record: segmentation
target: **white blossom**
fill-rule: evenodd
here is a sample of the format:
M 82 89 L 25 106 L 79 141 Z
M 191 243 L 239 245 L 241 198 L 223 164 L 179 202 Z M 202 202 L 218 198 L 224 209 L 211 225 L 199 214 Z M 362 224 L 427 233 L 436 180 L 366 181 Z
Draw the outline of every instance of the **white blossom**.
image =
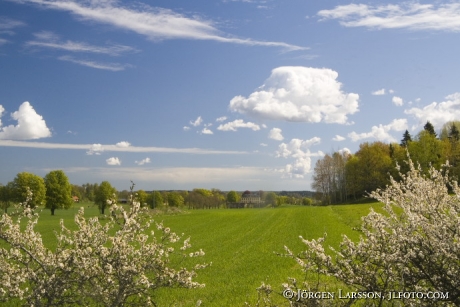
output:
M 0 250 L 0 303 L 16 297 L 26 306 L 154 306 L 152 292 L 161 287 L 175 287 L 198 288 L 205 286 L 193 280 L 197 270 L 207 267 L 207 264 L 196 265 L 192 270 L 184 269 L 180 263 L 174 264 L 169 256 L 177 250 L 184 250 L 190 248 L 189 237 L 181 244 L 182 238 L 161 223 L 157 225 L 161 234 L 155 235 L 149 228 L 151 224 L 146 210 L 141 208 L 138 202 L 134 202 L 129 212 L 112 202 L 112 215 L 108 222 L 101 224 L 97 218 L 85 218 L 82 207 L 75 216 L 76 230 L 71 230 L 65 227 L 62 220 L 60 224 L 60 231 L 56 232 L 57 245 L 54 251 L 43 246 L 41 235 L 34 229 L 39 216 L 27 207 L 14 219 L 6 213 L 0 217 L 0 240 L 4 242 Z M 200 249 L 194 256 L 205 255 Z M 25 221 L 25 229 L 21 225 L 21 220 Z M 180 257 L 173 257 L 180 261 Z M 136 295 L 136 299 L 129 298 Z

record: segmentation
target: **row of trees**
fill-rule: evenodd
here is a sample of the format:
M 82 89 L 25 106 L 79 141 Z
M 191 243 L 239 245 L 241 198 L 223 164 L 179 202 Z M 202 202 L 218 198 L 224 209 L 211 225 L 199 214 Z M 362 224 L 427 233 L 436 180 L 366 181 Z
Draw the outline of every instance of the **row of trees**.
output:
M 30 208 L 43 207 L 51 210 L 51 215 L 55 215 L 55 209 L 67 209 L 71 207 L 74 202 L 72 198 L 76 186 L 70 184 L 67 175 L 61 170 L 52 170 L 43 178 L 34 174 L 26 172 L 22 172 L 17 174 L 14 180 L 4 185 L 0 185 L 0 204 L 5 214 L 12 203 L 27 204 Z M 106 208 L 117 199 L 117 191 L 108 181 L 104 181 L 100 184 L 91 185 L 92 200 L 98 205 L 102 214 L 104 214 Z
M 359 150 L 353 154 L 335 152 L 331 155 L 327 154 L 323 158 L 318 160 L 315 166 L 312 186 L 317 192 L 317 197 L 325 204 L 341 203 L 350 200 L 355 200 L 378 188 L 386 186 L 389 182 L 389 174 L 398 180 L 402 179 L 394 166 L 399 165 L 401 173 L 406 173 L 409 169 L 407 162 L 407 153 L 415 163 L 419 163 L 423 172 L 427 174 L 431 165 L 438 169 L 447 161 L 451 167 L 449 171 L 451 178 L 458 180 L 460 176 L 460 122 L 449 122 L 443 125 L 439 138 L 431 122 L 427 122 L 423 130 L 414 137 L 406 130 L 400 143 L 393 143 L 389 144 L 381 142 L 365 143 L 360 144 Z
M 98 205 L 101 214 L 105 214 L 106 209 L 114 202 L 120 200 L 132 204 L 134 197 L 142 207 L 159 208 L 166 206 L 173 207 L 187 207 L 191 209 L 207 209 L 224 207 L 226 203 L 240 202 L 241 195 L 235 191 L 231 191 L 226 194 L 218 189 L 208 189 L 198 188 L 191 191 L 159 191 L 147 192 L 143 190 L 132 191 L 124 190 L 119 192 L 107 181 L 92 184 L 87 183 L 80 186 L 70 184 L 66 174 L 61 170 L 50 171 L 44 178 L 37 175 L 25 172 L 17 174 L 14 180 L 4 186 L 0 184 L 0 204 L 6 213 L 12 203 L 24 203 L 28 198 L 28 205 L 33 208 L 43 206 L 51 210 L 53 216 L 56 209 L 66 209 L 72 206 L 73 201 L 72 196 L 76 196 L 81 200 L 91 201 Z M 286 204 L 297 205 L 312 205 L 312 199 L 298 195 L 277 195 L 277 193 L 258 191 L 267 206 L 278 206 Z
M 69 208 L 73 202 L 71 193 L 72 189 L 67 177 L 63 171 L 59 170 L 55 170 L 48 173 L 44 178 L 30 173 L 24 172 L 18 174 L 13 181 L 3 186 L 0 186 L 0 203 L 6 214 L 8 208 L 13 202 L 22 203 L 22 204 L 27 203 L 32 208 L 43 206 L 51 210 L 51 214 L 54 215 L 56 209 L 63 208 Z

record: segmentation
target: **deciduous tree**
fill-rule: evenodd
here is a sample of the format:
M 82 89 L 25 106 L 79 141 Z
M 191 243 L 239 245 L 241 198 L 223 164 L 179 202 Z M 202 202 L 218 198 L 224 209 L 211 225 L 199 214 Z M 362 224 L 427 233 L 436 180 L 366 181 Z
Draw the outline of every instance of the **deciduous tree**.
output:
M 277 206 L 277 195 L 273 192 L 267 192 L 265 196 L 265 203 L 266 205 L 274 207 Z
M 103 181 L 97 188 L 95 192 L 95 202 L 98 206 L 100 210 L 101 214 L 104 214 L 106 208 L 111 206 L 112 204 L 116 202 L 116 189 L 113 187 L 111 185 L 108 181 Z
M 68 178 L 62 170 L 56 170 L 50 172 L 46 175 L 44 180 L 46 189 L 46 203 L 45 207 L 51 210 L 51 215 L 54 215 L 56 209 L 67 209 L 71 207 L 73 202 L 71 192 L 72 192 L 72 188 L 68 180 Z
M 164 201 L 160 192 L 158 191 L 153 191 L 152 193 L 148 195 L 147 201 L 150 208 L 155 208 L 163 206 L 163 203 Z
M 180 207 L 184 205 L 184 198 L 177 192 L 171 192 L 169 193 L 168 194 L 168 199 L 167 197 L 168 203 L 168 205 L 172 207 Z
M 44 205 L 45 203 L 46 189 L 43 178 L 37 175 L 30 173 L 26 172 L 22 172 L 17 174 L 13 181 L 14 196 L 17 202 L 25 204 L 27 200 L 27 205 L 33 208 Z
M 238 202 L 240 197 L 239 196 L 237 192 L 233 190 L 227 193 L 227 202 L 231 203 L 235 203 Z

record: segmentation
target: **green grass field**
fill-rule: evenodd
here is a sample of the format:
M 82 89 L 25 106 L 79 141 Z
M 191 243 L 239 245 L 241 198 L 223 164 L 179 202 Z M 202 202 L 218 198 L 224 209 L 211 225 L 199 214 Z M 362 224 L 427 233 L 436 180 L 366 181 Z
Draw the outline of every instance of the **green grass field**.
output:
M 191 237 L 192 250 L 203 248 L 206 253 L 201 262 L 212 262 L 212 266 L 198 272 L 196 281 L 207 284 L 204 289 L 162 289 L 156 293 L 158 306 L 194 306 L 198 300 L 202 300 L 202 306 L 243 306 L 246 301 L 254 306 L 257 299 L 257 288 L 264 282 L 271 285 L 275 290 L 281 289 L 281 284 L 291 277 L 302 279 L 301 272 L 294 260 L 277 255 L 273 252 L 284 253 L 283 245 L 287 245 L 294 253 L 303 250 L 304 246 L 299 238 L 300 235 L 307 239 L 317 238 L 328 232 L 326 243 L 337 248 L 343 233 L 355 240 L 359 238 L 358 232 L 352 229 L 360 225 L 361 217 L 369 213 L 370 207 L 379 208 L 379 203 L 370 204 L 320 207 L 302 207 L 298 206 L 257 209 L 229 209 L 193 210 L 183 214 L 155 216 L 155 220 L 164 222 L 171 230 Z M 85 215 L 90 216 L 98 215 L 98 208 L 87 204 L 80 204 L 69 210 L 57 210 L 55 216 L 51 216 L 49 210 L 42 210 L 37 228 L 42 233 L 45 244 L 52 248 L 54 244 L 54 230 L 59 230 L 59 220 L 64 219 L 66 227 L 72 228 L 74 216 L 80 206 L 85 207 Z

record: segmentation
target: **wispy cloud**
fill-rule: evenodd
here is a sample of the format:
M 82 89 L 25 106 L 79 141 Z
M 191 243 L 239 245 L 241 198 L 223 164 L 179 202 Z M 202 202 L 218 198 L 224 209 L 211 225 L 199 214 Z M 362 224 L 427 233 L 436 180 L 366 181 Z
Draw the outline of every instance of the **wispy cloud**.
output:
M 190 17 L 180 14 L 168 9 L 151 7 L 144 4 L 133 7 L 122 6 L 116 1 L 111 0 L 101 1 L 57 0 L 11 0 L 17 3 L 29 3 L 38 5 L 45 8 L 69 12 L 84 20 L 89 20 L 109 25 L 143 35 L 152 40 L 177 39 L 210 40 L 227 43 L 255 46 L 280 47 L 288 51 L 295 50 L 304 50 L 309 48 L 294 45 L 282 42 L 260 41 L 247 38 L 242 38 L 232 37 L 223 33 L 217 29 L 212 21 L 194 16 Z
M 151 163 L 151 159 L 148 157 L 140 161 L 135 161 L 136 164 L 140 166 L 145 164 L 147 163 Z
M 323 20 L 330 19 L 335 19 L 339 20 L 340 24 L 346 27 L 365 27 L 377 29 L 407 28 L 413 30 L 433 30 L 452 31 L 456 32 L 460 31 L 460 3 L 456 2 L 447 3 L 423 4 L 413 1 L 396 4 L 378 5 L 374 6 L 365 4 L 355 4 L 341 5 L 329 10 L 322 10 L 317 13 Z
M 24 22 L 9 18 L 10 17 L 0 16 L 0 32 L 11 31 L 11 29 L 27 25 Z M 13 33 L 9 32 L 7 32 L 11 34 Z
M 105 180 L 104 178 L 112 178 L 126 182 L 130 180 L 137 182 L 148 182 L 150 186 L 154 182 L 166 188 L 179 184 L 182 189 L 189 187 L 193 188 L 197 186 L 208 186 L 210 183 L 214 185 L 218 183 L 226 183 L 230 180 L 234 182 L 246 182 L 249 184 L 254 184 L 254 178 L 261 178 L 257 181 L 269 180 L 269 177 L 275 179 L 280 174 L 272 172 L 262 167 L 243 167 L 239 166 L 225 167 L 170 167 L 161 168 L 145 167 L 141 168 L 137 167 L 114 167 L 96 167 L 88 168 L 84 167 L 62 168 L 68 174 L 82 173 L 89 174 L 94 178 L 98 178 Z
M 29 41 L 24 44 L 28 47 L 34 47 L 47 48 L 72 52 L 79 52 L 100 54 L 104 54 L 112 56 L 118 56 L 122 54 L 132 52 L 136 52 L 137 50 L 129 46 L 122 45 L 100 46 L 96 46 L 88 44 L 84 42 L 77 42 L 69 40 L 65 41 L 59 41 L 58 36 L 51 32 L 45 31 L 43 32 L 35 33 L 36 40 Z
M 195 148 L 179 148 L 157 147 L 142 147 L 138 146 L 120 147 L 116 145 L 90 144 L 71 144 L 59 143 L 37 142 L 33 142 L 9 140 L 0 140 L 0 146 L 11 147 L 37 148 L 46 149 L 57 149 L 80 150 L 99 152 L 121 152 L 144 153 L 166 153 L 189 154 L 249 154 L 245 151 L 226 151 L 209 149 Z
M 69 56 L 62 56 L 57 59 L 64 61 L 67 61 L 73 63 L 88 67 L 93 68 L 112 71 L 121 71 L 131 67 L 133 66 L 129 64 L 111 63 L 101 63 L 89 60 L 85 60 L 77 59 L 73 57 Z
M 195 127 L 200 126 L 202 124 L 203 120 L 202 120 L 201 116 L 197 116 L 199 117 L 194 121 L 190 121 L 190 124 Z

